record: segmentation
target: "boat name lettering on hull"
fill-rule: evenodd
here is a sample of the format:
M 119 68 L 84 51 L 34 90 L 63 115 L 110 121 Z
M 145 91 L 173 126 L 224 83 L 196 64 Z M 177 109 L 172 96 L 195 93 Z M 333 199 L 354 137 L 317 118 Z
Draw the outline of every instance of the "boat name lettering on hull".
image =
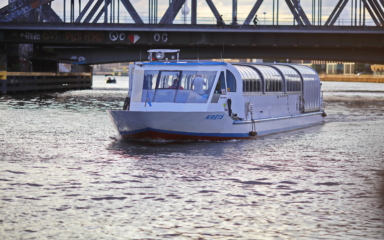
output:
M 204 119 L 207 120 L 218 120 L 223 119 L 224 115 L 224 114 L 220 115 L 209 115 Z

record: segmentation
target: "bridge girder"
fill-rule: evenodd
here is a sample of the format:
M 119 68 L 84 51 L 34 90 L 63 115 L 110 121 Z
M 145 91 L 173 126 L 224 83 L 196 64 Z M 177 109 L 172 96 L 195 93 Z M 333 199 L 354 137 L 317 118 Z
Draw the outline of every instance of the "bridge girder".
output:
M 286 2 L 295 19 L 299 26 L 300 25 L 311 25 L 311 24 L 303 10 L 300 5 L 300 1 L 296 0 L 286 0 Z
M 48 46 L 60 52 L 59 59 L 70 59 L 72 54 L 77 54 L 83 51 L 87 54 L 87 63 L 91 64 L 132 60 L 126 56 L 121 57 L 124 51 L 138 52 L 134 49 L 140 49 L 141 53 L 145 54 L 146 50 L 153 48 L 176 48 L 185 49 L 186 53 L 192 49 L 206 49 L 200 53 L 202 57 L 213 58 L 218 55 L 217 50 L 232 54 L 224 57 L 259 58 L 269 58 L 273 57 L 320 60 L 357 61 L 380 63 L 384 62 L 384 33 L 375 27 L 343 27 L 303 27 L 275 27 L 255 29 L 251 26 L 235 29 L 229 26 L 219 29 L 214 26 L 206 26 L 203 32 L 199 27 L 192 28 L 183 26 L 172 28 L 167 27 L 157 28 L 114 25 L 109 25 L 108 30 L 101 26 L 81 25 L 74 31 L 73 25 L 59 32 L 54 24 L 44 30 L 34 30 L 33 24 L 30 24 L 30 31 L 18 30 L 17 24 L 8 24 L 9 30 L 3 32 L 3 42 L 14 43 L 31 43 L 42 46 Z M 35 29 L 40 29 L 37 25 Z M 239 48 L 239 52 L 234 51 Z
M 174 0 L 169 6 L 159 23 L 160 24 L 172 24 L 176 16 L 182 7 L 186 0 Z
M 2 41 L 13 43 L 27 43 L 46 44 L 68 46 L 72 45 L 81 46 L 110 46 L 133 45 L 149 45 L 154 44 L 167 46 L 174 45 L 217 44 L 232 46 L 251 46 L 255 44 L 270 46 L 290 45 L 295 46 L 318 46 L 331 47 L 335 46 L 374 47 L 384 47 L 384 34 L 382 30 L 375 27 L 328 27 L 328 28 L 312 26 L 311 28 L 296 26 L 298 27 L 277 26 L 273 27 L 256 29 L 251 26 L 244 27 L 239 29 L 228 26 L 219 29 L 211 25 L 204 28 L 187 26 L 162 27 L 141 27 L 117 24 L 113 25 L 76 25 L 78 24 L 67 25 L 59 30 L 56 24 L 44 25 L 47 27 L 42 30 L 40 24 L 29 23 L 27 30 L 16 23 L 9 23 L 4 26 L 0 25 L 0 29 L 3 27 Z M 33 38 L 27 38 L 31 35 L 37 35 Z M 131 38 L 136 35 L 135 41 Z
M 243 24 L 244 25 L 249 25 L 252 19 L 255 18 L 257 12 L 263 2 L 263 0 L 257 0 L 254 5 Z
M 126 9 L 130 14 L 132 18 L 136 24 L 144 24 L 143 20 L 142 20 L 137 12 L 129 0 L 121 0 L 123 4 Z
M 374 20 L 377 26 L 383 26 L 384 24 L 384 13 L 382 9 L 382 7 L 380 7 L 380 5 L 379 1 L 369 0 L 365 0 L 366 7 L 373 20 Z
M 177 25 L 172 23 L 177 13 L 171 9 L 180 10 L 186 0 L 175 0 L 169 10 L 169 17 L 159 24 L 145 24 L 135 10 L 129 0 L 119 0 L 125 7 L 132 17 L 137 13 L 136 24 L 122 24 L 106 23 L 86 24 L 92 20 L 96 23 L 111 5 L 112 0 L 91 0 L 73 23 L 60 23 L 58 17 L 48 4 L 43 5 L 41 13 L 45 18 L 54 19 L 55 23 L 17 23 L 9 22 L 0 24 L 0 41 L 14 43 L 31 43 L 43 46 L 79 46 L 81 50 L 83 46 L 115 48 L 141 48 L 145 49 L 157 47 L 166 48 L 181 48 L 187 51 L 196 47 L 204 48 L 214 55 L 214 49 L 240 49 L 238 54 L 234 51 L 231 57 L 237 57 L 242 52 L 246 53 L 250 49 L 257 49 L 261 51 L 253 53 L 256 57 L 269 57 L 269 55 L 259 56 L 267 53 L 262 49 L 269 49 L 284 58 L 293 58 L 286 55 L 299 56 L 292 49 L 296 49 L 298 53 L 302 52 L 301 58 L 306 59 L 308 55 L 313 59 L 342 60 L 354 60 L 379 63 L 383 62 L 384 32 L 381 25 L 384 20 L 384 11 L 380 7 L 384 6 L 384 0 L 362 0 L 366 9 L 380 27 L 334 27 L 334 23 L 349 0 L 339 0 L 335 9 L 324 26 L 312 26 L 299 4 L 300 0 L 286 0 L 285 2 L 291 6 L 292 12 L 300 26 L 259 26 L 253 27 L 246 23 L 240 28 L 235 25 L 225 25 L 220 28 L 214 25 Z M 250 20 L 263 2 L 263 0 L 257 0 L 247 19 Z M 212 10 L 217 20 L 221 19 L 220 14 L 213 4 L 211 0 L 205 0 L 212 5 Z M 353 56 L 342 51 L 362 54 L 362 56 Z M 302 49 L 310 49 L 310 54 L 306 54 Z M 0 13 L 5 13 L 5 9 L 0 9 Z M 368 53 L 375 57 L 369 59 Z M 332 55 L 332 50 L 339 53 Z M 108 20 L 107 14 L 103 20 Z M 23 2 L 30 0 L 17 0 Z M 91 13 L 86 13 L 92 8 Z M 196 8 L 191 11 L 196 13 Z M 41 0 L 45 2 L 52 0 Z M 96 17 L 93 16 L 99 11 Z M 232 18 L 236 18 L 235 13 Z M 85 21 L 81 21 L 85 16 Z
M 42 10 L 40 12 L 44 19 L 46 19 L 50 22 L 56 22 L 61 23 L 63 22 L 61 18 L 57 15 L 55 11 L 53 11 L 51 7 L 49 5 L 45 4 L 46 5 L 42 5 Z
M 341 13 L 344 9 L 349 0 L 339 0 L 336 6 L 333 10 L 327 21 L 326 21 L 324 25 L 327 26 L 333 26 L 336 21 L 339 17 Z
M 37 1 L 25 0 L 18 0 L 1 9 L 0 12 L 0 22 L 9 22 L 18 18 L 30 12 L 38 9 L 39 7 L 52 2 L 54 0 L 41 0 Z M 54 20 L 56 19 L 51 19 Z
M 257 58 L 266 59 L 286 59 L 309 60 L 340 61 L 370 63 L 384 63 L 383 55 L 384 53 L 384 48 L 341 48 L 333 47 L 321 48 L 305 47 L 301 48 L 295 47 L 266 47 L 262 46 L 244 47 L 232 47 L 212 46 L 188 46 L 180 47 L 176 46 L 171 49 L 180 49 L 180 59 L 190 59 L 194 60 L 201 59 L 218 59 L 222 58 L 227 59 L 234 58 L 253 59 Z M 53 49 L 60 59 L 65 59 L 69 62 L 71 58 L 80 58 L 86 60 L 78 64 L 88 64 L 90 65 L 97 64 L 125 62 L 142 61 L 147 61 L 148 57 L 147 50 L 157 48 L 154 46 L 149 47 L 143 46 L 137 47 L 103 48 L 63 48 Z

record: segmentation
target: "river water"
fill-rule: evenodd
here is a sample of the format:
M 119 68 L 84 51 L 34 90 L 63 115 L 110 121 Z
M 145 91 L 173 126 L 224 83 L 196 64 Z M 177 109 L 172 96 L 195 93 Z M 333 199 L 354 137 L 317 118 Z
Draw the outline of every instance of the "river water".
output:
M 106 114 L 105 109 L 122 109 L 127 77 L 118 77 L 118 84 L 106 85 L 102 76 L 94 76 L 94 86 L 92 90 L 69 91 L 64 93 L 40 93 L 0 96 L 0 239 L 186 239 L 382 239 L 384 227 L 383 220 L 383 202 L 380 198 L 384 173 L 384 84 L 323 82 L 325 109 L 328 115 L 325 124 L 300 130 L 271 135 L 252 140 L 217 142 L 138 142 L 119 139 Z

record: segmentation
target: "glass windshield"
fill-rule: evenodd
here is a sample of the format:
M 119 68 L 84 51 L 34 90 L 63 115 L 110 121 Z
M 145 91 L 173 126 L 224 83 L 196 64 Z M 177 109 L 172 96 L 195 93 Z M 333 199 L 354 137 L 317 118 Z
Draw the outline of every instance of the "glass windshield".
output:
M 148 71 L 148 70 L 144 72 L 143 90 L 142 95 L 142 102 L 149 101 L 153 101 L 154 91 L 156 84 L 157 79 L 159 72 L 160 71 Z
M 217 75 L 217 71 L 145 71 L 142 98 L 142 102 L 148 101 L 155 102 L 165 102 L 188 103 L 205 103 L 207 102 Z
M 157 81 L 156 89 L 153 101 L 156 102 L 175 102 L 176 90 L 180 88 L 179 87 L 180 84 L 179 79 L 180 72 L 178 71 L 161 71 Z
M 197 72 L 192 84 L 193 86 L 193 90 L 199 94 L 201 95 L 204 94 L 209 94 L 210 91 L 215 80 L 217 72 L 215 71 L 200 71 L 198 72 Z
M 179 71 L 162 71 L 159 79 L 157 83 L 156 89 L 165 89 L 172 88 L 176 89 L 179 84 L 178 82 L 180 73 Z

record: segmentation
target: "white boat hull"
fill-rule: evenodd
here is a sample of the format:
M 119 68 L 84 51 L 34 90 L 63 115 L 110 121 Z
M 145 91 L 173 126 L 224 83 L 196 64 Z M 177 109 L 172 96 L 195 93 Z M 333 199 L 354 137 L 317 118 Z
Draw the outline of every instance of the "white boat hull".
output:
M 323 112 L 322 111 L 291 116 L 255 120 L 251 121 L 234 120 L 228 116 L 225 112 L 147 112 L 135 111 L 113 110 L 106 110 L 111 119 L 116 129 L 123 138 L 128 139 L 159 139 L 182 140 L 218 140 L 241 139 L 255 138 L 259 136 L 306 127 L 322 123 L 324 122 Z M 258 133 L 256 136 L 252 136 L 251 131 Z M 252 129 L 253 124 L 254 130 Z

